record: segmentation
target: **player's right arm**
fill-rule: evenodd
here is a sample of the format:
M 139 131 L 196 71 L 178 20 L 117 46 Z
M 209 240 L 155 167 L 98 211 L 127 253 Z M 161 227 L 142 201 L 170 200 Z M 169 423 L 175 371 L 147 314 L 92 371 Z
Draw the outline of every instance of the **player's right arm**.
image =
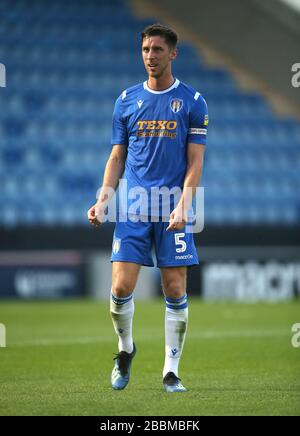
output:
M 118 187 L 119 181 L 124 171 L 125 163 L 127 155 L 128 137 L 126 118 L 124 115 L 124 107 L 123 102 L 126 97 L 126 91 L 123 92 L 116 101 L 113 114 L 112 125 L 112 139 L 111 137 L 112 150 L 111 154 L 106 165 L 102 186 L 97 202 L 88 212 L 88 218 L 91 224 L 98 226 L 103 222 L 104 212 L 110 200 Z
M 103 221 L 104 213 L 107 206 L 111 198 L 116 191 L 118 187 L 119 181 L 124 171 L 125 164 L 127 153 L 126 147 L 123 145 L 114 145 L 113 147 L 105 168 L 102 186 L 100 192 L 97 202 L 89 209 L 87 213 L 89 221 L 92 225 L 99 226 Z

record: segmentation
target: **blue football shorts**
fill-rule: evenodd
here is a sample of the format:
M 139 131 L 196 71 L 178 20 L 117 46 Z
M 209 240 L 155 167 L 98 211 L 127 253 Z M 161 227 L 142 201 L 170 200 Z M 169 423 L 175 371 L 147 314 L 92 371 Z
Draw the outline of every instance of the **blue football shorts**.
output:
M 113 239 L 111 262 L 118 261 L 131 262 L 153 267 L 154 265 L 152 253 L 154 247 L 157 263 L 157 267 L 165 267 L 188 266 L 199 264 L 198 256 L 194 242 L 193 233 L 186 233 L 185 229 L 165 231 L 169 224 L 168 222 L 141 222 L 143 221 L 134 222 L 128 220 L 124 222 L 117 221 Z

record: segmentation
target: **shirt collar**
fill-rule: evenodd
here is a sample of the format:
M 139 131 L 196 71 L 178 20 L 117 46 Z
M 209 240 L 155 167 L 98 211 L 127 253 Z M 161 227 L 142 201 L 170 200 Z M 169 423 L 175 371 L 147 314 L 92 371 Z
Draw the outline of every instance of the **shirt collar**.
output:
M 164 90 L 160 91 L 156 91 L 149 88 L 146 80 L 143 85 L 144 85 L 144 89 L 151 93 L 156 94 L 162 94 L 166 93 L 179 86 L 180 82 L 177 78 L 172 85 L 168 88 Z

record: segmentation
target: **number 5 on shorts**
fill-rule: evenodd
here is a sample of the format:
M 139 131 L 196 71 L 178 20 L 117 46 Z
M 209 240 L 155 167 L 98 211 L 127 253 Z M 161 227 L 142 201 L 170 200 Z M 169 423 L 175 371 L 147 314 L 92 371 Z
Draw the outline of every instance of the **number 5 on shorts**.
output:
M 185 252 L 187 247 L 186 242 L 181 238 L 184 238 L 185 234 L 186 233 L 177 233 L 174 235 L 175 241 L 176 246 L 179 246 L 176 250 L 177 253 L 181 253 Z

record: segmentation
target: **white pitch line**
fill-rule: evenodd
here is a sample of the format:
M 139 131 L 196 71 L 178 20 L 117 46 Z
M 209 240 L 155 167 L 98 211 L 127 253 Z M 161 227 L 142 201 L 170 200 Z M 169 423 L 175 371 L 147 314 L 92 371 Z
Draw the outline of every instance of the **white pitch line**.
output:
M 188 339 L 211 340 L 220 339 L 263 338 L 289 337 L 291 333 L 287 330 L 280 330 L 258 330 L 226 331 L 228 332 L 220 331 L 214 331 L 194 332 L 188 333 Z M 50 346 L 61 345 L 91 344 L 93 344 L 114 341 L 115 336 L 108 336 L 102 337 L 100 336 L 93 337 L 59 338 L 39 339 L 28 341 L 27 340 L 8 343 L 8 347 Z M 142 342 L 144 341 L 153 340 L 154 335 L 134 335 L 134 338 Z M 157 339 L 164 339 L 164 332 L 158 335 L 155 335 Z

